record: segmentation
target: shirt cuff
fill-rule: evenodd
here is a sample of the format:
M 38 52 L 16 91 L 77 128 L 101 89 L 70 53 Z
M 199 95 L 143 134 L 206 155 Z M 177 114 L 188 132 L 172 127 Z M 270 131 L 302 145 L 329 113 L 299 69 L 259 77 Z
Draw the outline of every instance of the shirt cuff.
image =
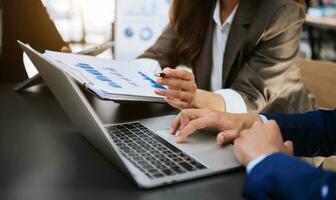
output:
M 232 89 L 223 89 L 215 92 L 216 93 L 221 95 L 224 99 L 226 106 L 226 112 L 233 113 L 247 113 L 247 108 L 243 98 L 242 97 L 239 93 Z
M 250 173 L 256 165 L 257 165 L 264 160 L 267 156 L 272 155 L 270 154 L 265 154 L 261 156 L 260 156 L 254 160 L 253 160 L 250 162 L 249 163 L 246 167 L 247 174 L 251 174 Z
M 267 117 L 263 115 L 258 115 L 261 119 L 263 122 L 264 123 L 268 122 L 269 121 Z

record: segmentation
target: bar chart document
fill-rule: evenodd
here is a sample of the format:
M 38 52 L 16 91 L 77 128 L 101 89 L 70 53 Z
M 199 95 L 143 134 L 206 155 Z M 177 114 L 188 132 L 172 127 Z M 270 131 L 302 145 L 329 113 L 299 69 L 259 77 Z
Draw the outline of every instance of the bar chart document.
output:
M 128 101 L 164 102 L 164 98 L 155 94 L 154 90 L 165 90 L 167 87 L 156 84 L 155 72 L 158 68 L 158 63 L 154 61 L 122 61 L 108 60 L 95 57 L 49 51 L 45 51 L 44 55 L 48 60 L 54 64 L 54 66 L 65 72 L 100 98 L 105 100 Z

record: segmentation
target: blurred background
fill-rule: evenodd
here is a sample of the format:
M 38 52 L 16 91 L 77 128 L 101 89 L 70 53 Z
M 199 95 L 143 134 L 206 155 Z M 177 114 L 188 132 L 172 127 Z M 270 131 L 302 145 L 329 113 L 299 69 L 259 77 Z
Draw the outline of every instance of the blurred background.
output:
M 16 44 L 17 39 L 25 40 L 38 48 L 38 43 L 42 43 L 44 37 L 46 37 L 45 43 L 50 42 L 54 36 L 53 31 L 46 32 L 38 34 L 48 27 L 54 26 L 59 35 L 64 42 L 69 45 L 74 52 L 82 50 L 95 45 L 110 41 L 114 41 L 114 47 L 103 53 L 100 57 L 117 59 L 121 60 L 134 59 L 147 48 L 154 43 L 168 22 L 169 18 L 169 14 L 170 0 L 28 0 L 2 0 L 1 3 L 3 27 L 4 34 L 1 38 L 5 38 L 2 45 L 4 50 L 2 57 L 9 56 L 14 58 L 14 52 L 19 50 Z M 305 0 L 308 6 L 307 13 L 307 17 L 302 36 L 302 41 L 300 47 L 300 56 L 305 59 L 310 60 L 320 60 L 336 62 L 336 0 Z M 24 74 L 14 77 L 7 77 L 6 70 L 0 73 L 0 81 L 20 81 L 26 78 Z M 2 68 L 8 67 L 8 71 L 12 73 L 14 64 L 10 63 L 6 64 Z M 16 46 L 6 55 L 5 46 Z M 21 34 L 13 35 L 13 24 L 17 24 L 16 31 Z M 29 38 L 23 34 L 29 34 L 34 35 Z M 13 13 L 22 13 L 20 19 L 20 15 L 13 15 Z M 21 17 L 25 15 L 31 18 Z M 48 46 L 55 46 L 53 43 Z M 6 35 L 6 32 L 12 31 Z M 37 39 L 41 41 L 32 41 Z
M 90 46 L 103 43 L 109 41 L 115 41 L 115 47 L 113 52 L 116 59 L 133 59 L 148 47 L 154 43 L 164 27 L 168 22 L 168 16 L 170 0 L 42 0 L 43 3 L 47 10 L 50 17 L 54 22 L 63 39 L 70 44 L 74 51 L 79 51 Z M 133 48 L 125 48 L 125 44 L 130 44 Z M 104 56 L 112 56 L 111 52 L 101 55 Z
M 120 39 L 122 44 L 125 35 L 136 46 L 140 47 L 127 52 L 122 52 L 118 51 L 121 47 L 117 48 L 116 59 L 129 59 L 135 57 L 153 43 L 168 21 L 169 4 L 169 0 L 85 0 L 42 0 L 51 18 L 55 23 L 64 40 L 70 43 L 74 49 L 79 50 L 87 46 L 101 43 L 115 39 Z M 302 37 L 301 54 L 308 59 L 318 59 L 336 61 L 335 45 L 336 37 L 336 0 L 306 0 L 308 6 L 307 15 L 307 20 Z M 148 41 L 141 43 L 142 38 L 133 35 L 135 34 L 145 34 Z M 149 27 L 146 33 L 141 33 L 141 28 L 145 29 Z M 327 23 L 330 19 L 330 24 Z
M 306 21 L 303 32 L 302 37 L 302 41 L 301 50 L 304 54 L 306 59 L 322 60 L 329 61 L 336 61 L 336 11 L 336 0 L 306 0 L 308 7 Z

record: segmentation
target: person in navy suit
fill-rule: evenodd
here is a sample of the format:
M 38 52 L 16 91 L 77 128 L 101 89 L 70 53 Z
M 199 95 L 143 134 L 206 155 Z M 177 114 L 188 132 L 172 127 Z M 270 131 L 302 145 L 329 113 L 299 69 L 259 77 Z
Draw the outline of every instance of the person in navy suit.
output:
M 234 152 L 237 158 L 246 168 L 248 176 L 243 191 L 243 196 L 249 199 L 302 199 L 307 200 L 311 199 L 315 200 L 322 199 L 336 199 L 336 174 L 312 167 L 308 164 L 292 156 L 330 156 L 335 154 L 336 150 L 336 111 L 328 111 L 324 110 L 314 111 L 303 114 L 267 114 L 263 115 L 243 114 L 234 114 L 218 112 L 210 110 L 202 110 L 193 109 L 182 111 L 176 118 L 173 123 L 171 128 L 171 132 L 177 134 L 177 142 L 184 142 L 188 136 L 197 130 L 207 128 L 216 128 L 219 132 L 217 136 L 217 143 L 222 144 L 230 142 L 234 142 Z

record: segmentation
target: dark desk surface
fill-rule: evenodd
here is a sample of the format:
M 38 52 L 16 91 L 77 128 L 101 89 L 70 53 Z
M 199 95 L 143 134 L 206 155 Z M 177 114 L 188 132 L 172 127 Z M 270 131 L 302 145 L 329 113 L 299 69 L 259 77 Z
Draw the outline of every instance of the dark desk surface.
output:
M 0 85 L 0 195 L 0 199 L 94 199 L 139 199 L 143 200 L 156 199 L 162 200 L 167 199 L 242 199 L 240 193 L 244 183 L 245 175 L 244 171 L 232 172 L 216 176 L 150 190 L 141 190 L 122 173 L 117 170 L 112 163 L 106 160 L 104 156 L 95 150 L 78 132 L 72 125 L 54 98 L 46 87 L 36 87 L 24 93 L 15 93 L 12 89 L 15 85 Z M 110 102 L 96 104 L 97 109 L 106 111 L 99 114 L 105 122 L 110 119 L 116 120 L 123 120 L 144 117 L 143 113 L 150 115 L 156 115 L 150 111 L 149 105 L 140 106 L 143 110 L 135 109 L 139 105 L 126 105 L 119 109 L 125 114 L 116 114 L 111 116 L 107 114 L 105 107 L 116 107 L 117 105 Z M 163 105 L 155 105 L 159 111 Z M 132 116 L 128 111 L 132 111 Z

